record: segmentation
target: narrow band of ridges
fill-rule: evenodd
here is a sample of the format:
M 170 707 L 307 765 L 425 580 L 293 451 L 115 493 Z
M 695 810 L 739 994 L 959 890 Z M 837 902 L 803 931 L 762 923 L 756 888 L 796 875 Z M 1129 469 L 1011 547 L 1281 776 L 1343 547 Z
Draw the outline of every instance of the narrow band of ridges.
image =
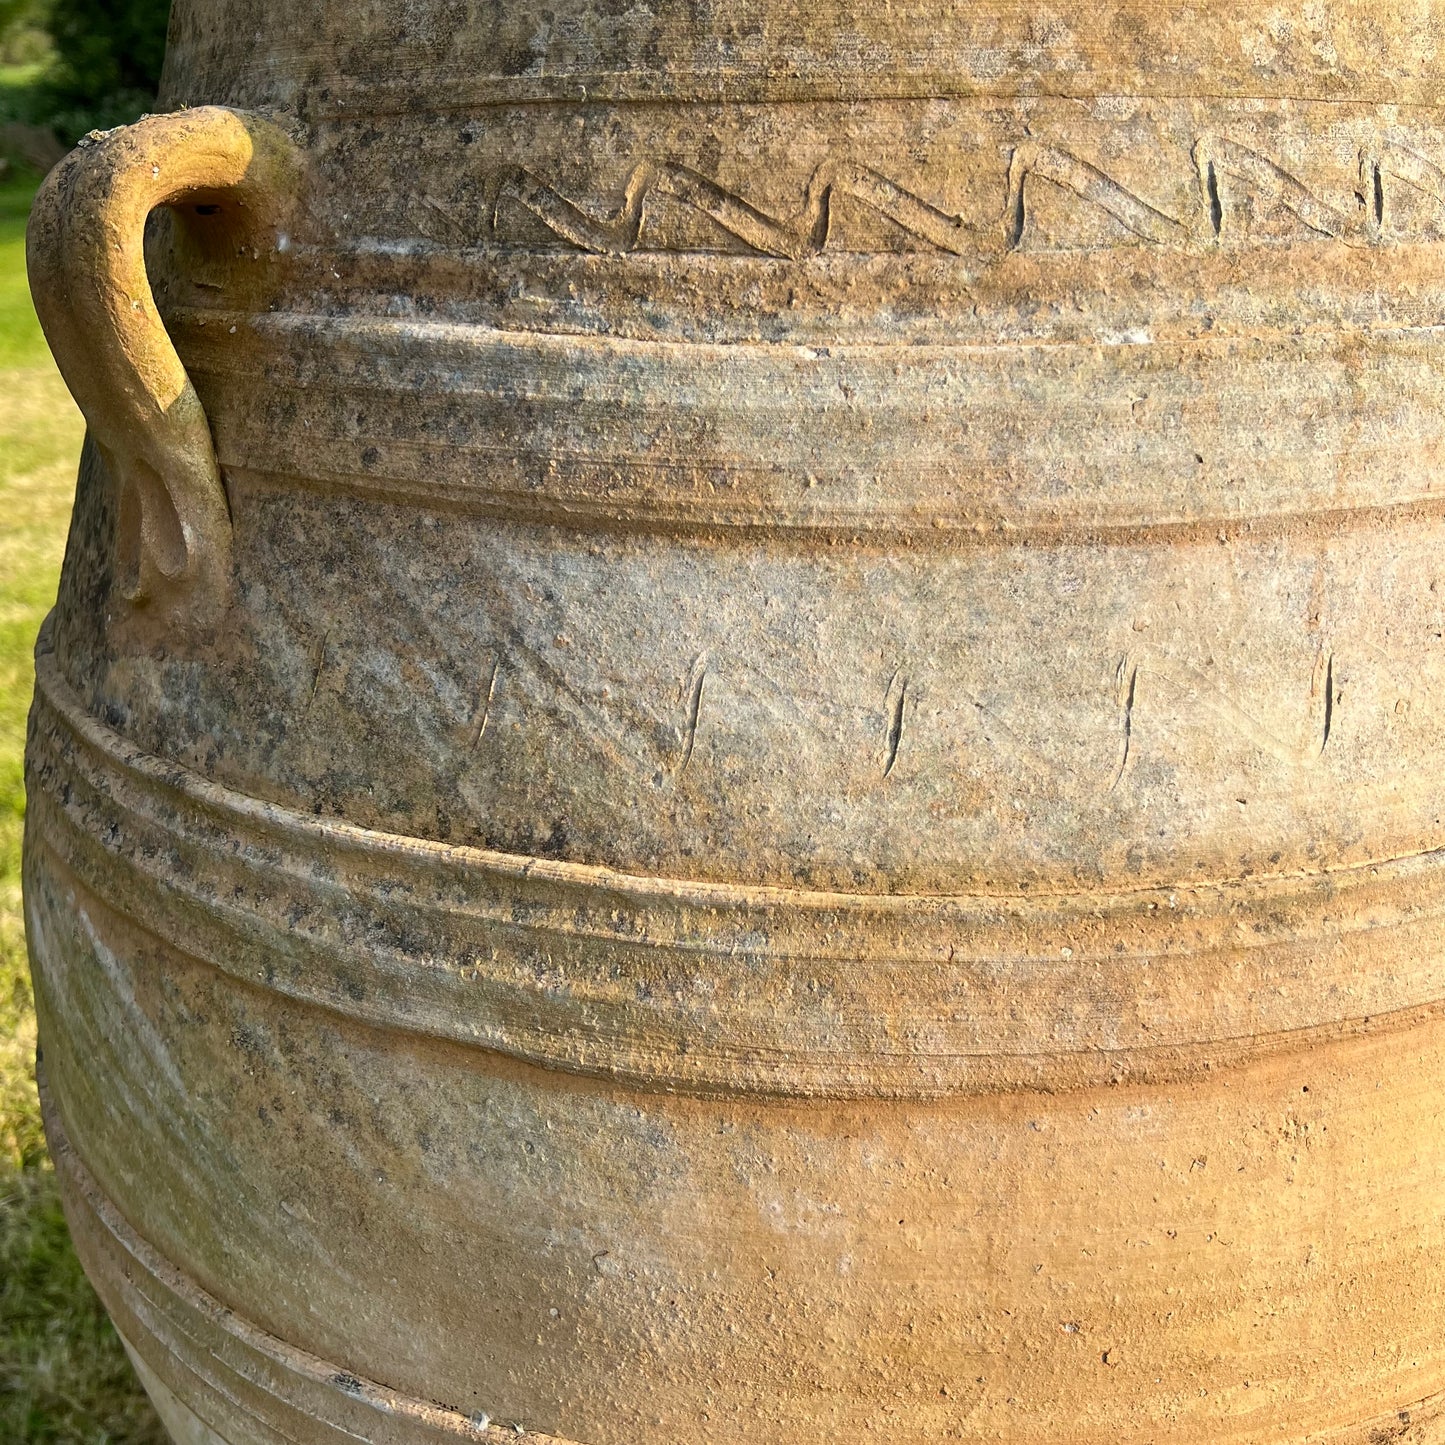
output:
M 68 1222 L 87 1273 L 124 1338 L 161 1382 L 208 1427 L 234 1445 L 293 1445 L 297 1421 L 305 1421 L 305 1440 L 348 1445 L 363 1439 L 375 1445 L 432 1445 L 462 1441 L 501 1445 L 519 1438 L 511 1423 L 483 1423 L 482 1417 L 407 1396 L 280 1340 L 222 1304 L 143 1240 L 106 1196 L 72 1148 L 57 1110 L 41 1082 L 47 1140 L 61 1181 Z M 566 1441 L 527 1429 L 525 1437 L 539 1445 L 569 1445 Z
M 1445 866 L 1434 852 L 1328 873 L 1178 889 L 1031 897 L 847 895 L 634 877 L 601 867 L 531 860 L 380 833 L 248 798 L 138 749 L 85 713 L 42 655 L 30 763 L 32 852 L 62 885 L 78 890 L 174 951 L 261 987 L 364 1022 L 651 1090 L 792 1097 L 921 1098 L 1176 1078 L 1361 1032 L 1408 1027 L 1440 1011 L 1445 995 Z

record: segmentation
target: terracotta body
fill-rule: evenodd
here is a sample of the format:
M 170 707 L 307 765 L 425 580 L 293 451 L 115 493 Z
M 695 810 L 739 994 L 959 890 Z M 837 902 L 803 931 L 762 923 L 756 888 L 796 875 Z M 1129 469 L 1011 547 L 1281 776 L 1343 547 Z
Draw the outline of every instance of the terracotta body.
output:
M 162 117 L 91 143 L 54 175 L 31 228 L 37 302 L 91 427 L 60 601 L 39 648 L 26 879 L 50 1124 L 79 1248 L 178 1441 L 247 1445 L 540 1437 L 572 1442 L 1350 1442 L 1445 1439 L 1445 1145 L 1442 1141 L 1445 676 L 1443 6 L 864 4 L 177 0 Z M 168 203 L 150 250 L 167 340 L 140 262 L 143 216 Z

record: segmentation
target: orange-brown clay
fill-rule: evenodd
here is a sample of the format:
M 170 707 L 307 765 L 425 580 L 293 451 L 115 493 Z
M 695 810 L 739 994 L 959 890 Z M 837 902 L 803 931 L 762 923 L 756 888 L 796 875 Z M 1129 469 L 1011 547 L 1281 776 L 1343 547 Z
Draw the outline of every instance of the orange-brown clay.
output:
M 1364 1445 L 1445 1441 L 1445 770 L 1445 6 L 1357 0 L 1259 5 L 636 0 L 177 0 L 161 114 L 83 145 L 46 183 L 30 232 L 37 307 L 90 426 L 61 594 L 38 648 L 25 877 L 48 1125 L 79 1250 L 179 1445 L 413 1445 L 534 1438 L 569 1445 L 984 1445 Z

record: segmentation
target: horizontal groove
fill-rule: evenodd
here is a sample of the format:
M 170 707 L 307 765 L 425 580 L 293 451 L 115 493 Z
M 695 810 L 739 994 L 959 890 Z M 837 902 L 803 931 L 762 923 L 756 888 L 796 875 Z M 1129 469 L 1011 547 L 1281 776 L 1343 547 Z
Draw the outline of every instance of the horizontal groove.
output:
M 1273 512 L 1244 517 L 1232 514 L 1144 521 L 1010 522 L 875 511 L 802 519 L 784 512 L 758 517 L 756 507 L 729 511 L 660 506 L 627 508 L 579 499 L 555 499 L 519 488 L 512 490 L 314 468 L 306 472 L 255 465 L 223 448 L 221 463 L 232 482 L 267 492 L 350 496 L 384 505 L 408 505 L 449 513 L 605 534 L 736 540 L 796 547 L 852 545 L 865 548 L 903 541 L 913 550 L 940 551 L 1021 546 L 1216 547 L 1224 540 L 1274 541 L 1283 538 L 1320 538 L 1360 529 L 1432 524 L 1445 517 L 1445 495 L 1425 499 L 1413 497 L 1393 504 Z M 523 460 L 518 454 L 498 451 L 486 455 L 491 462 Z
M 889 73 L 876 67 L 852 69 L 835 65 L 810 75 L 755 66 L 726 70 L 670 62 L 664 74 L 650 75 L 641 69 L 559 72 L 543 78 L 423 70 L 412 75 L 400 68 L 387 78 L 354 78 L 315 104 L 315 115 L 328 122 L 364 123 L 374 118 L 417 114 L 418 78 L 424 76 L 428 116 L 456 116 L 495 108 L 598 106 L 663 108 L 715 104 L 798 105 L 926 102 L 995 104 L 1024 101 L 1220 102 L 1247 105 L 1395 106 L 1401 110 L 1434 110 L 1441 102 L 1428 86 L 1383 87 L 1373 78 L 1337 80 L 1333 86 L 1281 85 L 1263 90 L 1257 83 L 1202 89 L 1183 80 L 1177 83 L 1121 84 L 1121 75 L 1089 66 L 1067 81 L 1058 75 L 1036 75 L 999 84 L 944 68 Z M 275 83 L 274 69 L 253 69 L 251 83 Z
M 792 360 L 840 364 L 850 360 L 918 365 L 931 360 L 975 359 L 986 363 L 1021 353 L 1057 354 L 1122 352 L 1215 353 L 1225 356 L 1245 348 L 1301 352 L 1311 345 L 1325 347 L 1342 342 L 1425 339 L 1445 345 L 1445 322 L 1291 325 L 1155 337 L 1120 335 L 1029 336 L 1005 339 L 875 341 L 858 339 L 825 343 L 805 338 L 695 339 L 662 335 L 636 335 L 575 328 L 544 328 L 497 324 L 486 320 L 430 320 L 415 316 L 381 314 L 359 309 L 339 314 L 278 309 L 253 311 L 202 305 L 172 305 L 166 309 L 167 326 L 191 331 L 193 342 L 216 336 L 219 351 L 242 324 L 257 337 L 319 339 L 335 345 L 359 337 L 370 359 L 382 363 L 395 359 L 397 340 L 413 343 L 417 350 L 451 348 L 476 350 L 488 343 L 566 361 L 577 352 L 592 349 L 646 360 L 691 362 L 693 357 L 753 360 L 769 366 Z M 442 252 L 448 259 L 462 259 L 477 252 Z M 239 360 L 236 374 L 252 374 Z
M 826 355 L 776 343 L 745 346 L 590 338 L 377 318 L 225 313 L 215 328 L 200 328 L 180 312 L 182 352 L 203 393 L 227 471 L 317 490 L 585 529 L 845 541 L 904 536 L 923 546 L 1069 542 L 1213 543 L 1225 535 L 1326 534 L 1353 526 L 1404 526 L 1445 513 L 1437 459 L 1445 449 L 1436 403 L 1445 386 L 1445 329 L 1397 328 L 1380 335 L 1375 365 L 1395 411 L 1388 429 L 1384 401 L 1325 411 L 1316 434 L 1268 432 L 1261 417 L 1219 418 L 1189 398 L 1226 378 L 1249 395 L 1298 385 L 1298 407 L 1324 407 L 1331 338 L 1302 336 L 1281 349 L 1220 340 L 1160 345 L 1169 356 L 1198 355 L 1201 369 L 1175 384 L 1154 360 L 1140 375 L 1079 348 L 1047 375 L 1023 360 L 1001 375 L 919 347 L 897 368 L 861 347 Z M 1170 425 L 1136 425 L 1128 413 L 1129 387 L 1149 382 Z M 1009 426 L 1048 389 L 1029 444 L 1008 460 Z M 826 443 L 779 442 L 765 466 L 766 438 L 808 438 L 826 421 Z M 1096 439 L 1086 455 L 1062 446 L 1082 426 Z M 1362 447 L 1360 428 L 1382 436 Z

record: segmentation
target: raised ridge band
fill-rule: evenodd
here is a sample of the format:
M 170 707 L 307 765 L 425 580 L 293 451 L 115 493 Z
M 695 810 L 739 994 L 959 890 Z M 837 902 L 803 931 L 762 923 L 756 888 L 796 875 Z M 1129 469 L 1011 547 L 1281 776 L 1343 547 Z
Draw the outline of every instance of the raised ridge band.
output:
M 1169 889 L 1030 896 L 849 895 L 636 877 L 600 867 L 529 859 L 381 833 L 245 797 L 138 749 L 86 714 L 42 655 L 31 748 L 31 838 L 81 889 L 181 950 L 247 982 L 373 1024 L 487 1049 L 533 1064 L 667 1091 L 788 1096 L 921 1098 L 1176 1077 L 1336 1037 L 1415 1023 L 1445 1006 L 1441 916 L 1445 909 L 1445 858 L 1434 852 L 1334 872 Z

